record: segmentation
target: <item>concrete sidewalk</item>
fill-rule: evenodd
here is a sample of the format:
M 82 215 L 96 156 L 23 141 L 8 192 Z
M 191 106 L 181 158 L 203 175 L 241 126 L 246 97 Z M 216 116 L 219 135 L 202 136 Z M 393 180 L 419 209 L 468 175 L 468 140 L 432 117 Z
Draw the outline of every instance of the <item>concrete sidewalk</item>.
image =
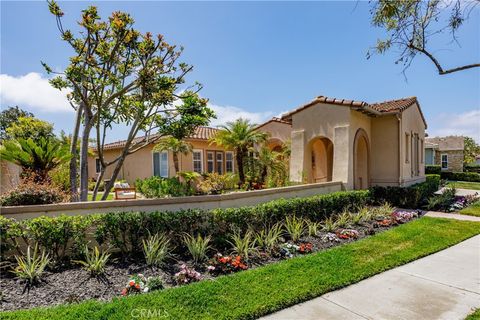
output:
M 452 247 L 402 266 L 398 267 L 337 291 L 331 292 L 309 301 L 294 306 L 262 318 L 266 320 L 279 319 L 300 319 L 305 320 L 336 319 L 386 319 L 391 320 L 398 319 L 427 320 L 432 319 L 453 320 L 457 319 L 462 320 L 476 308 L 480 308 L 480 234 Z

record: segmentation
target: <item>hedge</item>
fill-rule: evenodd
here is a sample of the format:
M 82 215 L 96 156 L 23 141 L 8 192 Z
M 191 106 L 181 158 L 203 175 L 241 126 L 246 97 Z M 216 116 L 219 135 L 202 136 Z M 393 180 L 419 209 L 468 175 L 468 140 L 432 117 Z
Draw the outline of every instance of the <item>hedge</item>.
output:
M 191 209 L 174 212 L 160 211 L 150 213 L 140 212 L 129 212 L 98 214 L 83 216 L 70 216 L 48 217 L 44 216 L 28 220 L 18 221 L 0 216 L 0 228 L 2 260 L 11 256 L 11 252 L 20 252 L 23 246 L 37 244 L 48 252 L 57 261 L 64 260 L 69 256 L 75 256 L 79 251 L 92 236 L 100 244 L 119 252 L 123 255 L 132 255 L 140 254 L 142 239 L 150 233 L 165 232 L 170 234 L 174 242 L 180 243 L 180 238 L 183 233 L 195 234 L 199 233 L 212 235 L 215 245 L 220 249 L 225 245 L 226 238 L 232 231 L 253 228 L 257 230 L 284 220 L 286 216 L 293 215 L 304 218 L 318 221 L 340 212 L 348 208 L 366 205 L 369 201 L 369 191 L 344 191 L 304 198 L 282 199 L 248 207 L 209 210 Z
M 442 172 L 441 174 L 441 178 L 445 180 L 458 181 L 476 182 L 480 182 L 480 175 L 479 173 L 469 172 Z
M 387 202 L 395 206 L 406 208 L 418 208 L 425 204 L 430 196 L 439 189 L 440 181 L 440 175 L 427 175 L 425 182 L 420 183 L 407 187 L 401 187 L 391 186 L 387 187 L 375 186 L 370 189 L 372 201 L 376 204 Z
M 470 163 L 472 164 L 468 164 L 464 165 L 464 171 L 467 172 L 471 172 L 480 173 L 480 164 Z
M 440 175 L 441 173 L 441 166 L 439 165 L 425 165 L 425 174 L 436 174 Z

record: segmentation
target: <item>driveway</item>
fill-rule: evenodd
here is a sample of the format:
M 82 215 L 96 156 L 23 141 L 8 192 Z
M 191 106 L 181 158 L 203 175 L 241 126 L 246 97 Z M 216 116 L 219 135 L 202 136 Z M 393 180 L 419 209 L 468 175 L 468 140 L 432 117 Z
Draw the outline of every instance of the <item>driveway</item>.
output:
M 304 320 L 337 319 L 378 319 L 427 320 L 431 319 L 462 320 L 476 308 L 480 308 L 480 234 L 452 247 L 402 266 L 385 272 L 355 284 L 283 310 L 262 318 L 266 320 L 279 319 L 300 319 Z

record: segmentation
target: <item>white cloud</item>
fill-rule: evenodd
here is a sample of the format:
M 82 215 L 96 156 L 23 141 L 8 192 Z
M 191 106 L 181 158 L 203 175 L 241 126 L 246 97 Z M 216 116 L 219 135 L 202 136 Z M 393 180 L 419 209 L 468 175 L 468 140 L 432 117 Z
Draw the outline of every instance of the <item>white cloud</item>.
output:
M 442 113 L 436 116 L 433 120 L 429 122 L 430 129 L 428 131 L 431 137 L 437 136 L 460 135 L 468 136 L 474 138 L 480 144 L 480 110 L 472 110 L 457 114 Z
M 66 97 L 67 91 L 65 90 L 60 91 L 54 88 L 49 84 L 48 79 L 38 73 L 32 72 L 25 75 L 16 77 L 5 74 L 0 74 L 0 98 L 3 106 L 11 105 L 9 106 L 17 105 L 22 108 L 28 108 L 32 111 L 57 112 L 70 112 L 73 110 Z
M 228 122 L 233 121 L 239 118 L 243 118 L 250 119 L 251 123 L 258 124 L 262 123 L 272 117 L 274 113 L 270 111 L 264 112 L 251 112 L 238 107 L 230 106 L 221 106 L 209 103 L 209 107 L 216 113 L 217 119 L 213 119 L 209 125 L 214 127 L 218 125 L 222 125 Z

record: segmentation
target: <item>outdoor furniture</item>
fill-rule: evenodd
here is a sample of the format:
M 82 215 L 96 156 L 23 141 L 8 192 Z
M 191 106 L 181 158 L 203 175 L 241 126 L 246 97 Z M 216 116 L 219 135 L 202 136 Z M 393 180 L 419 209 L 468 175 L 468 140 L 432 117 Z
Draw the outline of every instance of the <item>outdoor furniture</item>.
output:
M 136 188 L 132 187 L 127 183 L 114 183 L 115 200 L 119 200 L 136 199 Z

